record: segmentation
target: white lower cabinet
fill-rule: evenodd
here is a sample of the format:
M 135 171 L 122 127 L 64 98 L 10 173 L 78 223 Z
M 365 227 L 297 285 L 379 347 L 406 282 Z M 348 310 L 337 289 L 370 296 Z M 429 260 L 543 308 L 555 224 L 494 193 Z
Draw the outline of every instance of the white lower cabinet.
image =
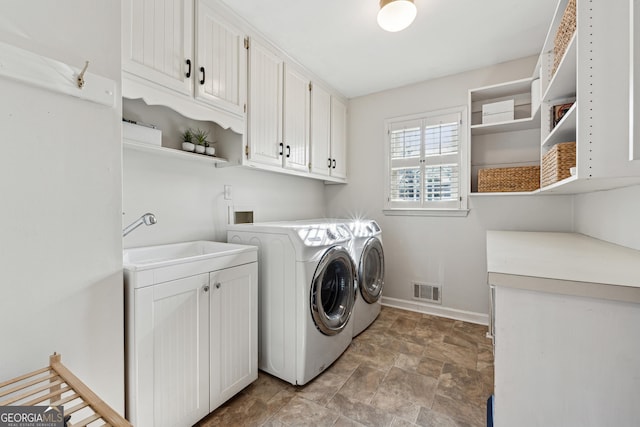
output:
M 130 317 L 127 324 L 128 342 L 128 381 L 127 414 L 130 421 L 138 427 L 170 427 L 191 426 L 244 388 L 257 378 L 257 261 L 247 264 L 211 271 L 136 289 L 129 291 Z
M 210 321 L 209 325 L 210 349 L 210 410 L 212 411 L 256 379 L 257 375 L 257 264 L 253 263 L 210 273 Z

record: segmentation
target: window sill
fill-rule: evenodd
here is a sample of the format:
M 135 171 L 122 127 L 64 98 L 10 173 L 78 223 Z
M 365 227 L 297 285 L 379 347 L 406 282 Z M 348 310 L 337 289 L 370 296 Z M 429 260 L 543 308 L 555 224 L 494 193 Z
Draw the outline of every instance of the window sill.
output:
M 443 217 L 465 217 L 469 214 L 469 209 L 384 209 L 383 212 L 384 215 L 393 216 L 420 216 Z

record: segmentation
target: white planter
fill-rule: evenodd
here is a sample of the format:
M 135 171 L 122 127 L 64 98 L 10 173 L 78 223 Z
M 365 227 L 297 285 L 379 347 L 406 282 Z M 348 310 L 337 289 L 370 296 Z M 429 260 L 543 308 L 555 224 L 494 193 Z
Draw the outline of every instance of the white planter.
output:
M 205 146 L 201 145 L 196 145 L 195 148 L 196 153 L 202 154 L 205 153 Z
M 215 147 L 206 147 L 205 149 L 205 153 L 210 156 L 214 156 L 215 154 Z
M 188 142 L 183 142 L 182 145 L 182 149 L 185 151 L 193 152 L 195 149 L 195 144 Z

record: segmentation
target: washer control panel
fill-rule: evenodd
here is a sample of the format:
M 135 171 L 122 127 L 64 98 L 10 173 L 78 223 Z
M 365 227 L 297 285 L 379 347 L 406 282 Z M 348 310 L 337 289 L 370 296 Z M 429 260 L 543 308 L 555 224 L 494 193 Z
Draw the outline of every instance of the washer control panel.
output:
M 305 245 L 310 247 L 321 246 L 329 246 L 335 244 L 349 241 L 352 236 L 348 228 L 342 224 L 320 224 L 317 225 L 301 228 L 297 230 L 298 235 Z

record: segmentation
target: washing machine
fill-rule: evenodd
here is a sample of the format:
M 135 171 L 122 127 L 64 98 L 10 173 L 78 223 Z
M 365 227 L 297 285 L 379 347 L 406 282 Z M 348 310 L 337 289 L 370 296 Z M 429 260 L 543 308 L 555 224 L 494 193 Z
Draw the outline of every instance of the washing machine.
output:
M 351 321 L 356 295 L 356 269 L 349 246 L 352 240 L 350 229 L 343 224 L 304 222 L 274 222 L 228 225 L 227 242 L 253 245 L 258 247 L 258 300 L 259 338 L 258 368 L 295 385 L 303 385 L 328 368 L 348 347 L 353 337 L 353 325 Z
M 349 222 L 345 219 L 344 222 L 349 228 L 353 236 L 351 251 L 357 268 L 357 291 L 353 314 L 353 337 L 364 331 L 377 317 L 381 310 L 381 300 L 384 283 L 384 271 L 385 265 L 381 227 L 373 220 L 354 220 Z

